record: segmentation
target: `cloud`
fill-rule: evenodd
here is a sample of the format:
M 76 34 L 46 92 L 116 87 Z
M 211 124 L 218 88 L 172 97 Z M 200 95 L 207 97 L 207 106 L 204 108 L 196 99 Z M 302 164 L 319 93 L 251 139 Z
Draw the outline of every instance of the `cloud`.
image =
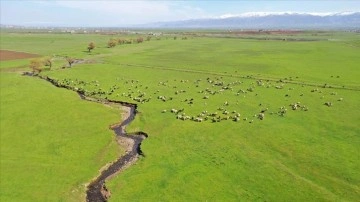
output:
M 324 15 L 329 12 L 352 10 L 359 8 L 359 3 L 353 2 L 349 2 L 345 4 L 328 6 L 308 3 L 308 8 L 300 7 L 294 3 L 277 2 L 271 2 L 258 1 L 255 3 L 248 1 L 175 1 L 139 0 L 132 1 L 128 0 L 29 0 L 23 1 L 5 0 L 1 0 L 0 13 L 1 23 L 6 24 L 28 24 L 38 24 L 42 25 L 49 24 L 56 26 L 117 26 L 138 25 L 156 22 L 161 22 L 205 18 L 224 18 L 234 16 L 242 16 L 250 13 L 244 13 L 244 12 L 265 11 L 270 12 L 292 10 L 297 10 L 301 8 L 301 12 L 320 12 Z M 263 3 L 258 5 L 259 2 Z
M 206 16 L 205 12 L 202 9 L 188 6 L 182 2 L 160 1 L 68 1 L 60 0 L 55 2 L 57 6 L 68 8 L 82 12 L 86 12 L 94 14 L 97 16 L 103 16 L 103 18 L 118 20 L 123 23 L 130 24 L 139 24 L 160 21 L 167 21 L 180 20 L 194 18 L 200 18 Z

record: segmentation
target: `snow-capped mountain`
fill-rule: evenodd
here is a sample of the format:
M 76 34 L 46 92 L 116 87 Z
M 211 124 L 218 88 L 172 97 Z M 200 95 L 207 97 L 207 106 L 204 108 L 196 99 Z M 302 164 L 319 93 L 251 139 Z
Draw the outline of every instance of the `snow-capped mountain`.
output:
M 233 17 L 245 18 L 256 17 L 274 16 L 291 15 L 308 15 L 325 17 L 326 16 L 344 16 L 349 15 L 356 14 L 356 12 L 342 12 L 334 13 L 330 12 L 324 13 L 315 13 L 313 12 L 309 13 L 293 12 L 289 11 L 287 12 L 250 12 L 239 14 L 225 14 L 218 17 L 214 17 L 215 19 L 218 18 L 223 19 Z
M 360 29 L 360 12 L 351 12 L 329 13 L 309 13 L 287 12 L 251 12 L 236 15 L 232 14 L 227 14 L 220 16 L 211 18 L 186 20 L 170 22 L 160 22 L 147 25 L 147 27 L 162 28 L 229 28 L 252 29 L 342 29 L 351 28 Z

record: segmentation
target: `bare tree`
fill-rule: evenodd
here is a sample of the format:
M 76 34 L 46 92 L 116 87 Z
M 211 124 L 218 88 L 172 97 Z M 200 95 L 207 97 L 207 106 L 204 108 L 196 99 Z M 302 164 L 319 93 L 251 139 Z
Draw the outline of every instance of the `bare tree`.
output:
M 89 52 L 95 48 L 95 43 L 93 42 L 91 42 L 89 43 L 87 48 Z
M 118 40 L 117 38 L 117 43 L 120 45 L 125 43 L 125 40 L 119 38 Z
M 49 66 L 50 71 L 51 70 L 53 62 L 52 63 L 52 58 L 50 57 L 46 57 L 43 59 L 43 63 L 45 66 Z
M 137 38 L 137 43 L 141 43 L 145 40 L 141 37 Z
M 37 58 L 30 60 L 30 62 L 29 66 L 32 70 L 33 74 L 35 74 L 35 72 L 39 73 L 43 70 L 41 68 L 43 64 L 42 61 L 38 58 Z
M 118 41 L 114 39 L 110 39 L 108 42 L 108 44 L 107 44 L 109 48 L 111 48 L 115 47 Z
M 75 63 L 75 59 L 71 57 L 66 57 L 66 61 L 68 62 L 70 68 L 71 68 L 73 63 Z

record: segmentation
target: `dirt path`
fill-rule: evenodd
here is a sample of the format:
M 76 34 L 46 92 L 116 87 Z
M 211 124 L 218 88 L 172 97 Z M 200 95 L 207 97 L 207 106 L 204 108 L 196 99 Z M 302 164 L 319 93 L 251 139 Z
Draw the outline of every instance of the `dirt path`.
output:
M 105 182 L 110 179 L 121 171 L 127 168 L 131 165 L 137 160 L 140 155 L 144 156 L 140 148 L 141 142 L 149 136 L 145 133 L 140 131 L 133 133 L 126 133 L 126 127 L 135 117 L 137 110 L 137 105 L 135 104 L 119 101 L 103 99 L 99 99 L 87 97 L 82 93 L 69 86 L 59 85 L 56 80 L 50 78 L 46 76 L 37 76 L 37 77 L 47 81 L 57 87 L 61 88 L 65 88 L 74 91 L 78 93 L 81 99 L 108 105 L 116 105 L 120 106 L 123 110 L 121 123 L 115 124 L 108 126 L 114 131 L 118 143 L 121 147 L 125 148 L 125 154 L 101 171 L 100 175 L 95 178 L 90 183 L 87 187 L 86 196 L 86 202 L 102 202 L 107 201 L 111 194 L 109 190 L 105 187 Z M 32 76 L 31 73 L 26 72 L 22 75 Z

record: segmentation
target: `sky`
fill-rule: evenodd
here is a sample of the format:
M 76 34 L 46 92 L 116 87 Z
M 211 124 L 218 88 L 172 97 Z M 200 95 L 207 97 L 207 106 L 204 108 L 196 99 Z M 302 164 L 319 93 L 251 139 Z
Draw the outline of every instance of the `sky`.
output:
M 181 1 L 174 1 L 144 0 L 140 1 L 112 0 L 8 0 L 0 0 L 0 24 L 7 25 L 36 26 L 61 26 L 84 27 L 98 26 L 103 27 L 110 27 L 147 24 L 153 22 L 158 22 L 217 17 L 235 15 L 251 12 L 286 12 L 319 13 L 354 12 L 360 12 L 360 0 L 340 0 L 336 1 L 326 0 L 308 0 L 304 1 L 284 0 L 270 0 L 266 1 L 248 0 L 228 0 L 218 1 L 214 0 L 202 1 L 193 0 Z

